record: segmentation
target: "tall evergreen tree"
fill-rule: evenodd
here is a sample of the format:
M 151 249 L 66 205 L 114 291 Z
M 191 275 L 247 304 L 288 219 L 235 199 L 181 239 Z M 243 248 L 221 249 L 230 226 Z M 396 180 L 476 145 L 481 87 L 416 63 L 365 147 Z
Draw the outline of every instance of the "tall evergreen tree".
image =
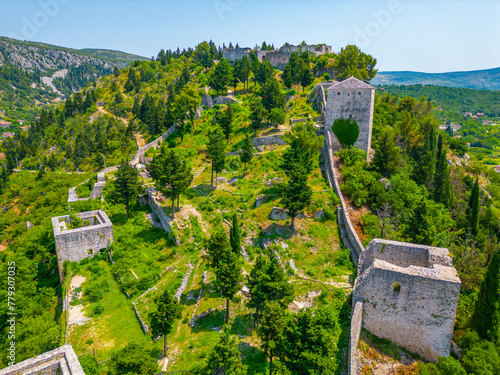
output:
M 372 168 L 383 175 L 388 178 L 392 175 L 397 173 L 400 167 L 401 161 L 401 149 L 396 145 L 395 138 L 395 131 L 387 125 L 382 132 L 378 140 L 374 157 L 371 163 Z
M 449 167 L 446 156 L 446 152 L 443 148 L 443 143 L 442 138 L 443 137 L 439 136 L 438 149 L 438 158 L 434 180 L 434 199 L 436 202 L 444 204 L 446 207 L 450 207 L 452 202 L 453 196 L 452 184 Z
M 241 288 L 243 280 L 242 268 L 240 262 L 240 256 L 232 251 L 230 247 L 225 247 L 221 255 L 221 260 L 215 271 L 217 280 L 216 281 L 216 286 L 224 298 L 226 298 L 226 316 L 225 323 L 228 324 L 230 312 L 230 302 Z
M 180 319 L 181 317 L 182 306 L 176 301 L 172 292 L 167 289 L 159 296 L 156 302 L 157 307 L 155 311 L 149 314 L 150 318 L 152 333 L 153 337 L 164 335 L 164 357 L 167 357 L 168 351 L 167 335 L 172 331 L 172 327 L 176 320 Z
M 236 254 L 240 255 L 241 253 L 241 232 L 236 214 L 234 214 L 232 220 L 232 225 L 230 229 L 230 243 L 232 251 Z
M 421 153 L 418 158 L 417 164 L 413 171 L 412 177 L 414 181 L 429 188 L 435 172 L 436 160 L 435 140 L 434 131 L 430 131 L 427 137 L 425 144 Z
M 474 237 L 478 233 L 479 227 L 479 213 L 480 195 L 479 182 L 477 177 L 472 189 L 471 194 L 468 205 L 468 209 L 467 214 L 471 233 Z
M 251 161 L 254 155 L 253 154 L 253 150 L 252 139 L 247 135 L 244 140 L 242 150 L 239 156 L 240 156 L 240 161 L 244 163 L 243 178 L 245 177 L 247 163 Z
M 488 265 L 486 273 L 481 283 L 480 291 L 471 322 L 474 329 L 482 339 L 490 341 L 498 344 L 500 324 L 500 250 L 497 249 L 493 255 Z
M 240 353 L 238 348 L 238 344 L 236 340 L 230 336 L 230 331 L 228 328 L 224 328 L 224 330 L 220 336 L 219 342 L 214 346 L 213 351 L 209 354 L 207 366 L 207 372 L 211 375 L 221 375 L 225 374 L 238 375 L 243 375 L 247 374 L 247 367 L 242 362 Z
M 343 148 L 349 148 L 353 146 L 357 140 L 359 136 L 359 126 L 355 120 L 347 119 L 338 119 L 333 122 L 332 128 L 332 132 L 337 138 L 339 142 Z
M 116 178 L 113 183 L 114 186 L 114 190 L 111 197 L 113 201 L 124 204 L 126 208 L 127 218 L 129 217 L 129 204 L 137 199 L 141 190 L 141 185 L 139 181 L 139 171 L 125 160 L 123 160 L 121 165 L 116 172 Z
M 258 335 L 263 343 L 263 346 L 266 356 L 269 360 L 269 374 L 273 375 L 273 359 L 275 351 L 282 339 L 282 335 L 285 319 L 285 308 L 276 301 L 272 301 L 267 304 L 263 314 L 262 322 L 257 331 Z
M 290 63 L 288 63 L 285 67 L 285 68 L 281 77 L 281 79 L 284 85 L 289 89 L 291 89 L 293 85 L 293 81 L 292 70 Z
M 226 139 L 229 143 L 233 130 L 233 123 L 234 111 L 232 103 L 228 103 L 227 107 L 220 117 L 219 118 L 220 125 L 224 133 Z
M 213 187 L 214 173 L 216 173 L 216 186 L 217 184 L 217 174 L 223 170 L 225 164 L 226 158 L 225 145 L 223 141 L 223 137 L 219 129 L 215 129 L 209 133 L 208 137 L 207 150 L 208 158 L 211 162 L 212 166 L 211 180 L 211 184 Z
M 220 95 L 226 95 L 228 86 L 232 80 L 233 70 L 228 59 L 223 58 L 215 67 L 210 77 L 209 82 L 211 87 Z

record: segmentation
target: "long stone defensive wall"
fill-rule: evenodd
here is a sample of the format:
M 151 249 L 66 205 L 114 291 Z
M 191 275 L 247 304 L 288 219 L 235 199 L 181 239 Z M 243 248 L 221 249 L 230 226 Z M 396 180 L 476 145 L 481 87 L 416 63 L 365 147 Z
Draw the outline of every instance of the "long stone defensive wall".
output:
M 154 188 L 148 188 L 146 191 L 148 203 L 151 209 L 157 217 L 163 228 L 167 233 L 171 233 L 171 228 L 170 224 L 172 220 L 164 211 L 162 206 L 158 202 L 155 195 L 156 191 Z
M 149 148 L 153 147 L 157 148 L 161 141 L 162 141 L 171 135 L 176 129 L 176 125 L 174 125 L 168 129 L 165 133 L 153 141 L 144 146 L 140 148 L 139 149 L 135 155 L 132 161 L 132 165 L 138 164 L 140 162 L 140 158 L 144 156 L 146 152 Z
M 338 223 L 344 225 L 345 231 L 349 240 L 349 243 L 343 243 L 347 247 L 352 248 L 353 252 L 352 254 L 353 260 L 357 267 L 359 257 L 365 249 L 358 235 L 353 226 L 349 216 L 348 208 L 345 202 L 340 186 L 339 181 L 335 167 L 334 157 L 333 159 L 332 135 L 331 131 L 325 129 L 325 172 L 330 185 L 335 191 L 339 198 L 341 203 L 340 211 L 339 215 L 341 216 L 343 223 Z

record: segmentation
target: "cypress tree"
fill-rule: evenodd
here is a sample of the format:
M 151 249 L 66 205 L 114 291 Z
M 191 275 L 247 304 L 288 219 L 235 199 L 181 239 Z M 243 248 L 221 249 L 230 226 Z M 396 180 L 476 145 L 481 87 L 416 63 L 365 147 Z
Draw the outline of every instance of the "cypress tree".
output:
M 247 135 L 244 140 L 243 143 L 242 151 L 239 156 L 240 156 L 240 161 L 244 163 L 243 178 L 245 177 L 247 163 L 251 161 L 254 155 L 253 154 L 253 147 L 251 138 Z
M 239 226 L 238 220 L 236 214 L 234 214 L 232 220 L 232 226 L 230 229 L 230 242 L 232 250 L 234 253 L 239 255 L 241 252 L 241 232 Z
M 468 205 L 468 216 L 469 224 L 471 232 L 474 237 L 478 232 L 479 220 L 479 183 L 477 177 L 472 189 L 471 194 Z
M 382 174 L 386 177 L 389 177 L 394 174 L 399 170 L 401 159 L 401 150 L 396 144 L 394 130 L 390 127 L 386 127 L 383 131 L 378 141 L 377 146 L 373 160 L 371 164 L 376 171 Z
M 435 142 L 434 133 L 435 132 L 431 131 L 428 136 L 424 147 L 419 159 L 418 163 L 413 172 L 413 180 L 419 184 L 428 187 L 434 175 L 436 163 L 435 146 Z
M 451 205 L 453 196 L 452 195 L 452 183 L 450 175 L 450 171 L 446 157 L 446 153 L 443 149 L 442 137 L 440 135 L 438 143 L 438 160 L 435 173 L 434 180 L 435 185 L 434 194 L 434 199 L 437 203 L 441 203 L 448 207 Z
M 499 293 L 500 281 L 500 250 L 497 249 L 488 265 L 484 279 L 482 280 L 478 299 L 472 319 L 472 325 L 474 329 L 482 339 L 488 340 L 497 344 L 499 333 L 499 307 L 500 297 Z

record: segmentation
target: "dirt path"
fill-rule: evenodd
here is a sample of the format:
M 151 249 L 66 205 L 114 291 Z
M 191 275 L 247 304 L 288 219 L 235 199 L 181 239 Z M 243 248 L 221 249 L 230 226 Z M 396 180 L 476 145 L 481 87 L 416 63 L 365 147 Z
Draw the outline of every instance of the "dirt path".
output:
M 85 316 L 84 309 L 84 305 L 80 304 L 73 306 L 70 303 L 68 313 L 68 325 L 76 324 L 80 325 L 84 323 L 90 319 Z M 82 284 L 87 280 L 86 277 L 81 276 L 77 275 L 72 278 L 70 286 L 70 290 L 68 291 L 70 300 L 69 303 L 73 298 L 74 295 L 77 300 L 80 300 L 83 294 L 82 290 L 76 294 L 75 289 L 81 287 Z

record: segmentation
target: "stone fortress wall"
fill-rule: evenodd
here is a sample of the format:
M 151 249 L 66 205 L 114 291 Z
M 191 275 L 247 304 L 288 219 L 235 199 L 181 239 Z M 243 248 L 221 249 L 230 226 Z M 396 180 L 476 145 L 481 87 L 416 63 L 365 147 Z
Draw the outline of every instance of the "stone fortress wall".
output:
M 52 223 L 59 269 L 60 275 L 62 281 L 62 263 L 66 260 L 79 262 L 88 257 L 92 258 L 99 250 L 107 248 L 114 240 L 112 223 L 104 211 L 100 210 L 80 213 L 76 215 L 84 221 L 88 221 L 88 225 L 80 228 L 68 229 L 68 225 L 70 222 L 70 216 L 68 215 L 52 218 Z
M 354 145 L 369 152 L 373 117 L 374 88 L 352 77 L 338 84 L 316 86 L 311 93 L 310 100 L 325 108 L 325 146 L 324 150 L 325 172 L 328 181 L 339 197 L 340 203 L 338 210 L 339 225 L 344 244 L 351 249 L 352 258 L 358 269 L 358 277 L 355 282 L 353 294 L 353 309 L 349 350 L 349 375 L 355 375 L 360 371 L 356 358 L 358 339 L 363 326 L 372 333 L 420 355 L 427 360 L 436 361 L 439 356 L 449 356 L 455 317 L 461 285 L 461 282 L 453 265 L 447 249 L 376 239 L 365 249 L 349 217 L 349 209 L 342 194 L 333 155 L 340 145 L 331 131 L 331 126 L 336 118 L 350 118 L 345 115 L 352 113 L 360 126 L 360 140 Z M 321 94 L 325 87 L 329 88 L 327 99 Z
M 449 356 L 456 312 L 461 285 L 461 282 L 446 249 L 377 239 L 373 239 L 360 258 L 357 277 L 354 288 L 353 301 L 363 301 L 363 326 L 377 336 L 388 339 L 400 346 L 420 355 L 427 360 L 437 361 L 440 356 Z
M 279 50 L 255 50 L 256 54 L 259 61 L 262 62 L 266 60 L 270 62 L 275 68 L 282 69 L 288 64 L 291 54 L 295 52 L 298 53 L 308 52 L 317 56 L 332 52 L 332 47 L 325 44 L 320 44 L 318 45 L 301 45 L 297 46 L 289 45 L 281 47 Z M 239 60 L 246 56 L 250 57 L 251 48 L 225 48 L 223 51 L 223 57 L 228 59 L 232 62 Z
M 371 141 L 375 92 L 375 88 L 353 77 L 327 87 L 328 92 L 326 106 L 325 129 L 331 130 L 334 121 L 338 119 L 350 119 L 355 120 L 359 126 L 359 136 L 354 146 L 366 151 L 368 155 L 371 145 Z M 335 145 L 335 150 L 340 149 L 340 145 L 334 135 Z
M 64 345 L 62 347 L 49 351 L 37 356 L 0 370 L 0 375 L 56 375 L 60 374 L 65 375 L 86 375 L 71 345 Z

